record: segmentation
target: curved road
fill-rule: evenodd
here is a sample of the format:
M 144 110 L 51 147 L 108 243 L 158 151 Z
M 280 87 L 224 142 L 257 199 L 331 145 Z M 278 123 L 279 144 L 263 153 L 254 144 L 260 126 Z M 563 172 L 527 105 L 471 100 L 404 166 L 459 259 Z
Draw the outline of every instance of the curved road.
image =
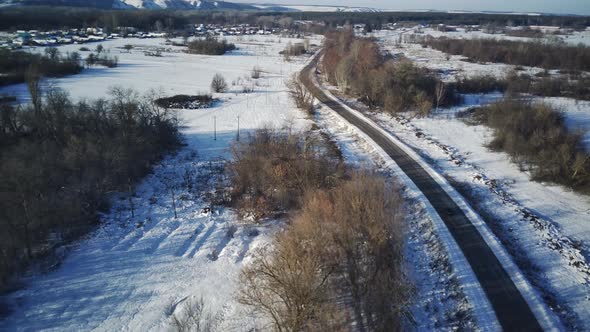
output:
M 505 331 L 541 331 L 542 329 L 527 303 L 487 243 L 470 220 L 448 194 L 428 173 L 421 165 L 409 156 L 399 147 L 384 135 L 325 94 L 321 89 L 314 84 L 311 78 L 315 71 L 319 55 L 301 71 L 300 79 L 318 100 L 336 112 L 371 138 L 388 154 L 423 193 L 437 212 L 458 244 L 485 292 L 495 312 L 500 324 Z

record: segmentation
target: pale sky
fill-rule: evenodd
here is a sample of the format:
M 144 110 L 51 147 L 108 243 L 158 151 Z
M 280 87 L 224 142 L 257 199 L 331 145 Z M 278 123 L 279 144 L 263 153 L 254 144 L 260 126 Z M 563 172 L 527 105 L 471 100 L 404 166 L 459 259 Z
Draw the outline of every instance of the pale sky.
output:
M 425 9 L 444 10 L 492 11 L 531 12 L 538 12 L 567 14 L 590 15 L 590 0 L 404 0 L 368 0 L 364 1 L 358 0 L 265 0 L 261 1 L 253 0 L 234 0 L 234 2 L 266 3 L 300 5 L 319 5 L 342 6 L 373 7 L 372 8 L 396 10 L 421 10 Z

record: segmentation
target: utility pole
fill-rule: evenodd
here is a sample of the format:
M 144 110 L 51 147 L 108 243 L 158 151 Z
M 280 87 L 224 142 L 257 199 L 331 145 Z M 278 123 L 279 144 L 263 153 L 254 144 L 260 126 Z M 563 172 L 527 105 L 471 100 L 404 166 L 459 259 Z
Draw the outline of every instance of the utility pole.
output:
M 214 140 L 216 140 L 216 116 L 214 116 Z
M 239 143 L 240 137 L 240 117 L 238 114 L 237 119 L 237 140 Z

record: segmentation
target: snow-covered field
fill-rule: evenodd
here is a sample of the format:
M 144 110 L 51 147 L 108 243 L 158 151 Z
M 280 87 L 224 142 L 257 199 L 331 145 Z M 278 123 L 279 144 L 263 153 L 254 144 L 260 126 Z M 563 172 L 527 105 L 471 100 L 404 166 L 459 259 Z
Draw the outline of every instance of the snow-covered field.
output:
M 482 31 L 467 31 L 463 28 L 457 28 L 456 31 L 450 31 L 446 32 L 440 31 L 430 28 L 419 29 L 423 35 L 429 35 L 435 37 L 445 37 L 457 39 L 501 39 L 517 41 L 531 41 L 535 42 L 544 41 L 551 37 L 554 40 L 560 40 L 571 45 L 577 45 L 579 44 L 590 45 L 590 30 L 576 31 L 569 34 L 547 35 L 548 37 L 544 39 L 525 37 L 510 36 L 502 33 L 494 34 L 486 33 Z
M 492 76 L 500 79 L 505 78 L 510 71 L 516 70 L 518 66 L 499 63 L 489 63 L 483 64 L 464 61 L 464 57 L 452 55 L 430 48 L 424 48 L 420 45 L 408 43 L 399 43 L 400 31 L 381 31 L 374 34 L 380 41 L 383 48 L 393 54 L 402 54 L 419 66 L 431 69 L 439 73 L 444 81 L 452 82 L 463 77 Z M 537 101 L 544 102 L 554 106 L 563 112 L 568 126 L 573 130 L 583 131 L 584 136 L 584 142 L 590 152 L 590 101 L 580 101 L 569 98 L 555 98 L 536 98 Z M 465 104 L 471 106 L 492 101 L 499 98 L 498 94 L 466 96 Z M 520 67 L 519 71 L 532 76 L 545 70 L 537 67 Z M 431 33 L 439 36 L 445 33 L 429 30 L 424 33 Z M 449 112 L 443 110 L 449 117 L 454 117 L 453 111 Z M 558 75 L 557 70 L 551 70 L 550 75 Z M 410 32 L 406 32 L 402 35 L 412 34 Z M 453 31 L 448 35 L 453 36 Z
M 491 152 L 485 146 L 493 134 L 485 126 L 470 126 L 456 116 L 457 112 L 466 110 L 466 106 L 443 109 L 427 118 L 393 117 L 379 113 L 366 112 L 383 127 L 410 146 L 447 178 L 461 188 L 464 194 L 470 197 L 473 205 L 484 216 L 495 233 L 499 237 L 539 291 L 544 295 L 554 310 L 567 320 L 570 328 L 586 329 L 590 327 L 587 319 L 590 315 L 590 196 L 575 193 L 561 186 L 530 181 L 528 174 L 519 170 L 518 166 L 511 162 L 508 154 Z M 448 74 L 447 79 L 451 80 L 460 75 L 473 75 L 484 73 L 499 75 L 508 68 L 500 64 L 475 64 L 461 61 L 460 57 L 451 57 L 448 61 L 443 53 L 415 45 L 395 45 L 400 36 L 388 31 L 388 36 L 380 35 L 382 44 L 393 53 L 403 53 L 419 64 Z M 590 133 L 590 103 L 563 98 L 539 98 L 539 100 L 558 106 L 564 113 L 568 127 L 584 131 L 586 143 Z M 482 104 L 501 97 L 497 94 L 468 96 L 468 104 Z M 363 107 L 352 100 L 348 100 L 358 108 Z
M 238 303 L 235 296 L 239 271 L 249 260 L 254 249 L 267 243 L 281 226 L 279 221 L 256 227 L 244 225 L 230 209 L 205 210 L 209 205 L 208 194 L 219 184 L 221 160 L 229 158 L 228 147 L 237 135 L 239 117 L 241 136 L 266 125 L 278 127 L 288 124 L 299 130 L 312 124 L 289 98 L 284 84 L 285 78 L 301 69 L 307 59 L 301 58 L 286 63 L 278 53 L 292 40 L 273 36 L 230 38 L 240 48 L 222 57 L 190 55 L 160 39 L 136 39 L 114 40 L 102 43 L 108 53 L 119 57 L 119 67 L 110 69 L 99 67 L 86 69 L 79 75 L 45 81 L 44 86 L 58 86 L 77 99 L 107 97 L 110 87 L 117 85 L 137 90 L 141 94 L 175 95 L 208 92 L 211 79 L 216 72 L 222 74 L 230 85 L 228 93 L 213 95 L 221 101 L 208 109 L 181 111 L 182 129 L 187 145 L 177 155 L 169 156 L 138 186 L 132 199 L 135 216 L 131 216 L 129 200 L 125 195 L 113 197 L 112 211 L 104 215 L 101 227 L 84 239 L 70 246 L 61 265 L 44 273 L 31 273 L 23 279 L 23 288 L 2 298 L 12 306 L 13 313 L 0 323 L 0 330 L 103 331 L 163 331 L 171 329 L 172 316 L 181 314 L 188 303 L 203 298 L 209 313 L 216 317 L 222 331 L 246 331 L 264 324 Z M 457 184 L 471 197 L 475 207 L 490 220 L 490 226 L 555 311 L 569 320 L 568 326 L 584 330 L 590 327 L 584 319 L 590 316 L 590 270 L 588 263 L 590 240 L 590 199 L 558 186 L 532 182 L 505 154 L 489 152 L 484 146 L 491 132 L 483 126 L 469 126 L 454 115 L 465 107 L 441 110 L 429 118 L 392 118 L 386 115 L 367 112 L 373 119 L 416 151 L 451 182 Z M 408 275 L 416 285 L 415 302 L 410 309 L 419 330 L 481 329 L 474 316 L 474 304 L 468 302 L 460 276 L 450 268 L 450 256 L 425 209 L 412 189 L 404 188 L 408 200 L 408 241 L 406 246 Z M 325 108 L 320 108 L 315 120 L 339 145 L 347 162 L 358 167 L 375 167 L 388 176 L 395 176 L 394 171 L 369 144 L 345 123 Z M 448 62 L 441 52 L 405 44 L 400 48 L 393 42 L 399 39 L 398 31 L 377 34 L 392 53 L 403 53 L 420 64 L 446 73 L 449 80 L 458 75 L 473 75 L 477 72 L 503 75 L 508 66 L 472 64 L 453 56 Z M 569 126 L 590 132 L 590 103 L 546 97 L 547 102 L 562 106 Z M 0 89 L 0 94 L 15 94 L 23 103 L 29 99 L 26 87 L 22 84 Z M 467 97 L 468 104 L 480 104 L 502 97 L 497 94 Z M 253 81 L 249 74 L 255 65 L 263 70 L 262 78 Z M 60 46 L 61 52 L 78 51 L 79 45 Z M 144 51 L 163 50 L 162 57 L 145 56 Z M 177 201 L 177 219 L 172 208 L 171 187 Z M 242 93 L 243 87 L 253 87 L 254 93 Z M 129 53 L 122 48 L 125 44 L 135 45 Z
M 280 224 L 271 222 L 260 227 L 244 226 L 230 209 L 203 210 L 210 205 L 206 194 L 215 189 L 219 175 L 220 158 L 227 158 L 229 144 L 236 138 L 238 115 L 242 137 L 252 130 L 268 125 L 277 127 L 290 123 L 296 130 L 308 127 L 312 123 L 292 104 L 283 82 L 289 75 L 300 70 L 306 59 L 300 58 L 286 64 L 278 53 L 292 40 L 258 36 L 234 41 L 240 50 L 219 57 L 184 54 L 177 48 L 165 45 L 163 39 L 143 40 L 115 40 L 103 43 L 106 50 L 119 58 L 120 67 L 110 69 L 97 67 L 85 70 L 82 74 L 45 82 L 67 90 L 75 99 L 106 97 L 110 86 L 117 85 L 134 89 L 143 94 L 154 89 L 164 95 L 208 92 L 211 79 L 216 72 L 224 75 L 230 85 L 230 92 L 214 95 L 221 100 L 213 108 L 181 111 L 182 129 L 187 145 L 176 155 L 167 158 L 137 187 L 132 199 L 135 217 L 131 216 L 131 206 L 126 196 L 114 197 L 111 211 L 103 216 L 102 226 L 86 238 L 71 246 L 61 265 L 46 273 L 32 273 L 23 279 L 23 288 L 3 298 L 12 306 L 13 313 L 6 320 L 0 321 L 0 330 L 32 331 L 37 330 L 64 331 L 168 331 L 173 315 L 181 315 L 187 303 L 203 298 L 207 311 L 218 319 L 220 331 L 246 331 L 261 324 L 238 304 L 235 298 L 238 274 L 242 265 L 249 260 L 252 250 L 267 243 Z M 143 49 L 167 48 L 162 57 L 144 56 Z M 18 92 L 19 98 L 26 101 L 27 93 L 22 84 L 4 89 Z M 256 64 L 264 71 L 259 80 L 249 80 L 251 70 Z M 175 194 L 178 218 L 173 217 L 171 187 Z M 242 94 L 242 85 L 252 85 L 254 93 Z M 130 54 L 122 49 L 124 44 L 136 45 Z M 62 52 L 78 50 L 76 45 L 61 47 Z M 217 126 L 217 137 L 214 141 L 214 120 Z M 232 237 L 232 224 L 237 227 Z

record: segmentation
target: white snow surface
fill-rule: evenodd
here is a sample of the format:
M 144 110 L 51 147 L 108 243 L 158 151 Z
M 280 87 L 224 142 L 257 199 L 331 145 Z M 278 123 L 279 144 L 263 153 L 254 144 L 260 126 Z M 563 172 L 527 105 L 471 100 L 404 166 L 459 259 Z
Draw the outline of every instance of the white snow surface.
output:
M 203 196 L 215 188 L 216 174 L 221 158 L 229 158 L 228 146 L 236 137 L 238 114 L 240 118 L 241 136 L 266 125 L 281 126 L 288 120 L 297 131 L 311 124 L 290 100 L 283 82 L 289 75 L 301 69 L 306 59 L 300 57 L 287 64 L 279 54 L 289 40 L 257 35 L 247 39 L 234 39 L 240 49 L 224 56 L 201 56 L 182 53 L 179 48 L 164 46 L 164 39 L 142 40 L 115 40 L 102 43 L 106 50 L 119 58 L 120 66 L 112 69 L 91 68 L 79 75 L 52 80 L 46 83 L 65 89 L 75 98 L 94 98 L 107 96 L 110 85 L 119 85 L 132 88 L 143 94 L 155 89 L 166 95 L 208 91 L 212 76 L 219 71 L 229 82 L 242 80 L 227 93 L 215 94 L 221 101 L 212 108 L 181 111 L 182 132 L 188 145 L 176 155 L 166 158 L 136 187 L 133 198 L 135 217 L 131 216 L 130 205 L 126 195 L 113 197 L 111 210 L 102 217 L 101 227 L 70 247 L 60 265 L 44 273 L 32 272 L 21 280 L 24 287 L 2 298 L 12 305 L 13 313 L 0 323 L 0 330 L 19 331 L 165 331 L 171 328 L 171 315 L 180 313 L 188 301 L 197 301 L 201 296 L 206 304 L 206 310 L 219 319 L 219 329 L 225 331 L 244 331 L 264 325 L 236 301 L 237 279 L 241 267 L 249 261 L 253 250 L 268 243 L 282 223 L 271 221 L 257 227 L 245 225 L 230 209 L 216 208 L 211 212 L 202 209 L 209 206 Z M 143 49 L 166 48 L 163 58 L 144 56 Z M 262 77 L 257 80 L 247 81 L 254 64 L 263 69 Z M 170 188 L 174 188 L 177 201 L 178 219 L 174 218 Z M 185 183 L 188 172 L 196 179 L 194 189 L 189 190 Z M 255 92 L 247 94 L 241 92 L 243 84 L 252 84 Z M 12 88 L 19 92 L 19 98 L 26 100 L 27 95 L 20 85 Z M 135 48 L 128 54 L 120 48 L 126 44 L 135 44 Z M 79 46 L 61 46 L 60 51 L 75 51 Z M 238 228 L 232 238 L 226 234 L 233 224 Z M 217 123 L 217 140 L 214 140 L 213 126 L 214 116 Z

